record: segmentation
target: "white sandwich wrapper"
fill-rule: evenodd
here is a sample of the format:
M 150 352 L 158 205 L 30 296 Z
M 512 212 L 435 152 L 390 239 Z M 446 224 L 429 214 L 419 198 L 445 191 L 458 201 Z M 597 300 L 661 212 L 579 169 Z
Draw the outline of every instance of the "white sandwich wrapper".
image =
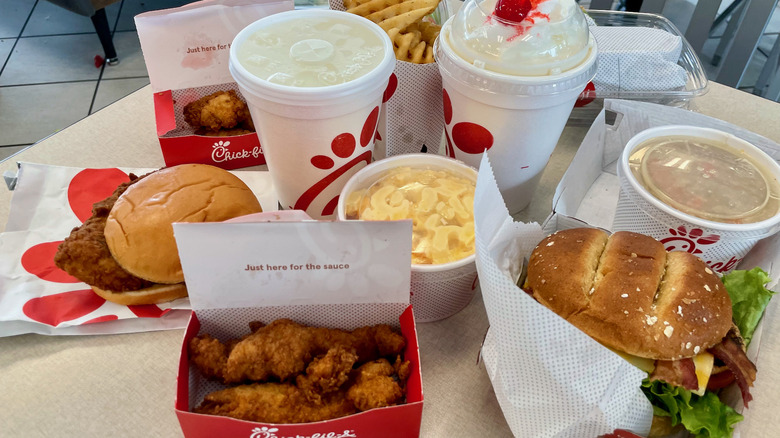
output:
M 695 113 L 648 103 L 613 100 L 605 100 L 605 108 L 595 120 L 555 193 L 551 214 L 543 224 L 514 222 L 508 213 L 495 183 L 489 161 L 483 156 L 475 199 L 475 217 L 478 271 L 490 327 L 482 348 L 482 356 L 498 400 L 507 421 L 516 436 L 531 437 L 594 437 L 620 428 L 646 435 L 652 416 L 652 408 L 639 388 L 646 375 L 531 298 L 516 285 L 523 259 L 544 236 L 561 229 L 588 226 L 610 229 L 620 191 L 614 165 L 627 141 L 636 133 L 653 126 L 682 123 L 716 128 L 744 138 L 777 159 L 780 154 L 780 147 L 764 138 L 728 123 Z M 738 267 L 748 269 L 758 266 L 764 269 L 773 280 L 767 287 L 771 289 L 777 285 L 780 274 L 780 234 L 759 242 L 746 256 Z M 723 400 L 747 418 L 750 410 L 743 410 L 741 396 L 735 384 L 721 394 Z M 756 363 L 761 341 L 763 319 L 748 349 L 748 357 Z M 772 316 L 776 311 L 778 300 L 772 300 L 766 312 Z M 606 124 L 606 112 L 616 113 L 615 123 Z M 736 424 L 733 437 L 740 438 L 740 425 Z
M 52 335 L 89 335 L 127 333 L 182 328 L 186 326 L 190 311 L 190 301 L 186 298 L 156 305 L 126 306 L 106 301 L 96 295 L 87 285 L 68 275 L 54 265 L 53 258 L 58 245 L 71 231 L 91 215 L 92 204 L 111 194 L 120 182 L 128 181 L 128 173 L 143 175 L 155 169 L 122 168 L 87 169 L 29 163 L 21 163 L 5 231 L 0 234 L 0 337 L 29 333 Z M 233 172 L 250 187 L 266 211 L 276 210 L 278 204 L 275 191 L 268 172 L 250 171 Z
M 684 89 L 687 79 L 687 71 L 677 63 L 683 48 L 682 37 L 658 28 L 619 26 L 598 26 L 594 25 L 589 28 L 596 40 L 599 48 L 598 69 L 593 81 L 597 94 L 608 93 L 617 93 L 621 91 L 648 91 L 679 90 Z

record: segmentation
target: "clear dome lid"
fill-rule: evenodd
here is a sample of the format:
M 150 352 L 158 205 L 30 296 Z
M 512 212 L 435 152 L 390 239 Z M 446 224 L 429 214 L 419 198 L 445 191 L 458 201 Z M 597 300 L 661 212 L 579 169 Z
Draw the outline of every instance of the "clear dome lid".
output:
M 659 200 L 685 213 L 712 221 L 730 223 L 751 223 L 771 217 L 777 210 L 777 189 L 770 184 L 766 176 L 756 163 L 745 154 L 724 144 L 706 139 L 688 136 L 669 136 L 639 145 L 635 157 L 641 159 L 638 170 L 645 187 Z
M 555 75 L 576 67 L 589 55 L 589 28 L 583 12 L 574 0 L 467 0 L 454 18 L 449 36 L 449 44 L 460 57 L 477 67 L 503 74 L 522 76 L 536 76 Z

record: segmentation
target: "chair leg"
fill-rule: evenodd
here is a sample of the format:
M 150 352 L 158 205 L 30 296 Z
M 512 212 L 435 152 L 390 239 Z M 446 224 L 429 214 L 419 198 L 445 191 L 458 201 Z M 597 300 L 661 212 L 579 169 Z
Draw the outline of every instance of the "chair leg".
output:
M 108 23 L 107 17 L 104 9 L 99 9 L 91 17 L 92 21 L 105 53 L 106 61 L 107 65 L 115 65 L 119 63 L 119 59 L 116 52 L 112 39 L 111 32 Z

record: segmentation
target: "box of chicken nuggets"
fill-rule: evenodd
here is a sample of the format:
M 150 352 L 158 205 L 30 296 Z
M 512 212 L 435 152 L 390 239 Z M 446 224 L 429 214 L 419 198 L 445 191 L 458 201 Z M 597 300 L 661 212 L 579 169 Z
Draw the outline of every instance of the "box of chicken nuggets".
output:
M 143 13 L 136 16 L 135 21 L 154 96 L 155 120 L 163 157 L 167 166 L 189 163 L 202 163 L 229 169 L 265 164 L 265 159 L 247 105 L 229 71 L 228 64 L 229 50 L 232 40 L 239 31 L 254 21 L 272 14 L 293 9 L 294 0 L 206 0 L 176 8 Z
M 419 435 L 423 400 L 421 371 L 414 315 L 409 301 L 411 234 L 411 221 L 363 222 L 290 221 L 283 217 L 289 211 L 257 214 L 248 222 L 173 225 L 193 311 L 184 337 L 179 365 L 175 409 L 185 437 L 239 436 L 256 438 L 311 437 L 410 437 Z

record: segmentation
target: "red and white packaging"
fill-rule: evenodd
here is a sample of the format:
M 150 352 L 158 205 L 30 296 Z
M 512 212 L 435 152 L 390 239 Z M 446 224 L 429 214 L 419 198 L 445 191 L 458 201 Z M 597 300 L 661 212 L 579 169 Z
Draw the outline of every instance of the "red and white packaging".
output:
M 228 69 L 229 50 L 232 40 L 239 31 L 254 21 L 272 14 L 294 9 L 293 0 L 205 0 L 176 8 L 147 12 L 136 16 L 135 21 L 154 96 L 156 126 L 164 160 L 167 166 L 188 163 L 202 163 L 230 169 L 266 164 L 256 132 L 233 135 L 228 133 L 197 135 L 196 130 L 185 121 L 183 112 L 185 105 L 218 91 L 234 91 L 240 93 Z
M 128 173 L 143 175 L 155 169 L 119 168 L 87 169 L 28 163 L 21 163 L 5 231 L 0 234 L 0 337 L 29 333 L 52 335 L 87 335 L 110 334 L 182 328 L 186 326 L 190 311 L 189 299 L 183 298 L 168 303 L 126 306 L 106 301 L 94 293 L 89 286 L 58 268 L 53 261 L 58 246 L 70 233 L 73 228 L 81 225 L 91 214 L 93 204 L 108 197 L 120 183 L 129 181 Z M 249 186 L 267 211 L 276 210 L 278 203 L 269 172 L 238 171 L 234 173 Z
M 438 155 L 444 130 L 444 119 L 442 89 L 442 80 L 436 63 L 418 64 L 398 60 L 384 96 L 376 137 L 374 156 L 377 160 L 394 155 L 425 152 Z M 446 0 L 442 0 L 434 13 L 427 18 L 441 25 L 449 17 Z M 330 9 L 342 11 L 346 10 L 342 0 L 329 0 Z
M 246 223 L 174 224 L 174 230 L 193 309 L 184 337 L 179 365 L 175 409 L 185 437 L 243 436 L 256 438 L 311 437 L 417 437 L 420 431 L 423 398 L 418 345 L 413 313 L 409 301 L 410 268 L 407 257 L 411 248 L 411 221 L 373 222 L 285 221 L 285 216 L 273 217 L 271 222 L 262 214 L 253 216 L 254 223 Z M 400 405 L 376 409 L 327 421 L 296 424 L 267 424 L 193 413 L 192 409 L 201 403 L 207 393 L 224 388 L 221 383 L 207 380 L 189 363 L 187 346 L 192 338 L 202 331 L 224 341 L 247 334 L 249 321 L 270 322 L 280 318 L 289 318 L 302 324 L 343 329 L 385 323 L 401 331 L 407 342 L 403 357 L 411 362 L 412 373 L 407 383 L 406 403 Z

